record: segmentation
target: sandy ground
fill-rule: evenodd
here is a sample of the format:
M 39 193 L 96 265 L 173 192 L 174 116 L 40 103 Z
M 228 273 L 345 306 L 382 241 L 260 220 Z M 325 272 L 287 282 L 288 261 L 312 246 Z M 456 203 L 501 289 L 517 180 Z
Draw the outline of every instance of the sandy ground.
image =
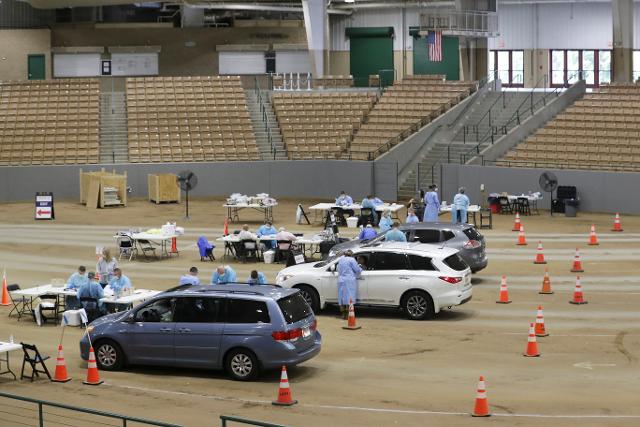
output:
M 474 298 L 469 304 L 443 312 L 433 321 L 411 322 L 394 310 L 358 310 L 361 331 L 344 331 L 334 310 L 319 314 L 319 328 L 324 338 L 322 354 L 290 372 L 292 391 L 299 404 L 289 408 L 275 408 L 269 403 L 276 397 L 279 373 L 267 373 L 254 383 L 232 382 L 222 372 L 136 367 L 117 373 L 103 372 L 104 385 L 97 387 L 82 386 L 86 368 L 76 348 L 82 331 L 67 327 L 64 339 L 66 362 L 73 381 L 65 384 L 19 381 L 0 376 L 1 391 L 192 426 L 216 425 L 219 414 L 236 415 L 292 426 L 482 425 L 527 426 L 640 426 L 640 333 L 640 265 L 640 217 L 623 217 L 624 233 L 611 233 L 611 215 L 581 214 L 577 219 L 545 214 L 524 218 L 529 246 L 516 247 L 511 216 L 494 216 L 494 230 L 485 230 L 491 265 L 474 276 Z M 153 228 L 173 218 L 188 231 L 179 241 L 180 256 L 156 262 L 122 261 L 122 268 L 138 288 L 168 289 L 189 266 L 196 264 L 207 279 L 217 263 L 200 262 L 194 240 L 203 233 L 213 240 L 220 235 L 225 214 L 221 200 L 198 200 L 191 202 L 191 221 L 183 220 L 183 205 L 154 205 L 138 199 L 125 208 L 90 211 L 75 203 L 57 203 L 55 222 L 34 222 L 32 203 L 0 205 L 0 267 L 7 267 L 9 282 L 26 287 L 48 282 L 53 278 L 67 278 L 79 264 L 95 265 L 95 245 L 112 245 L 115 231 L 132 227 Z M 0 339 L 6 341 L 11 333 L 17 341 L 33 342 L 54 358 L 61 327 L 37 327 L 30 321 L 7 317 L 8 308 L 0 307 Z M 540 358 L 523 358 L 529 322 L 534 322 L 537 304 L 543 304 L 549 337 L 539 338 Z M 35 421 L 16 417 L 18 410 L 32 415 L 34 407 L 0 398 L 0 426 L 36 425 Z M 576 246 L 580 246 L 584 267 L 582 282 L 588 305 L 576 306 L 568 304 L 576 277 L 569 271 Z M 296 232 L 313 233 L 321 226 L 295 225 L 295 207 L 299 200 L 283 201 L 275 210 L 275 223 Z M 480 419 L 470 418 L 478 375 L 486 375 L 492 418 Z M 50 409 L 47 416 L 53 425 L 115 425 L 114 421 L 83 417 Z M 542 239 L 555 294 L 538 295 L 545 266 L 533 265 L 537 241 Z M 231 263 L 242 279 L 256 266 L 272 280 L 281 266 Z M 496 305 L 500 275 L 507 275 L 512 305 Z M 590 224 L 595 223 L 601 244 L 592 248 L 586 245 Z M 260 223 L 261 213 L 242 211 L 240 217 L 254 228 Z M 20 370 L 19 354 L 12 353 L 12 369 Z M 220 243 L 214 252 L 219 260 L 223 253 Z M 52 359 L 47 365 L 52 371 L 56 365 Z

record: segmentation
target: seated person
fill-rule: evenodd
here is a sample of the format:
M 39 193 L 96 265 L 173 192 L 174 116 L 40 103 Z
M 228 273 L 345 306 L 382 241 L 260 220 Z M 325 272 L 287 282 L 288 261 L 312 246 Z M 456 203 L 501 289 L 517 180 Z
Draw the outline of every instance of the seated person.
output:
M 280 227 L 279 231 L 276 235 L 276 240 L 278 241 L 282 241 L 287 240 L 292 242 L 296 240 L 297 239 L 295 235 L 286 230 L 285 227 Z
M 377 237 L 377 233 L 371 224 L 367 224 L 367 226 L 362 229 L 358 237 L 359 239 L 363 241 L 367 241 Z
M 236 283 L 237 279 L 235 278 L 237 277 L 235 271 L 229 266 L 224 266 L 220 265 L 214 272 L 211 279 L 211 284 L 214 285 L 232 283 Z
M 405 223 L 409 224 L 413 223 L 417 223 L 420 222 L 419 219 L 415 213 L 413 209 L 409 209 L 408 212 L 408 214 Z
M 77 290 L 84 284 L 88 283 L 88 279 L 86 273 L 86 266 L 79 266 L 78 271 L 72 274 L 67 281 L 65 288 L 65 290 Z M 76 296 L 69 295 L 65 297 L 65 309 L 71 309 L 71 310 L 80 308 L 80 302 Z
M 240 240 L 256 240 L 257 235 L 248 230 L 250 229 L 248 224 L 244 224 L 241 231 L 237 235 Z
M 180 277 L 179 281 L 179 285 L 200 285 L 200 281 L 198 277 L 198 270 L 196 266 L 190 268 L 189 273 L 184 275 Z
M 122 274 L 121 268 L 115 268 L 113 272 L 113 276 L 105 289 L 105 293 L 108 293 L 109 289 L 117 298 L 119 298 L 124 295 L 128 295 L 133 291 L 133 287 L 128 277 Z M 130 305 L 129 303 L 125 303 L 121 304 L 113 304 L 108 309 L 113 310 L 116 312 L 123 311 L 129 309 Z
M 256 271 L 258 270 L 255 270 L 251 271 L 250 276 L 247 280 L 248 285 L 263 285 L 267 284 L 267 281 L 265 275 L 261 272 Z
M 271 221 L 266 221 L 265 224 L 258 228 L 256 233 L 257 237 L 268 236 L 275 236 L 278 232 L 273 225 Z M 275 240 L 271 241 L 266 241 L 261 244 L 268 249 L 274 249 L 276 246 L 276 241 Z
M 358 255 L 356 260 L 358 264 L 362 269 L 363 271 L 368 269 L 368 264 L 367 259 L 366 257 L 362 255 Z
M 399 223 L 398 222 L 394 222 L 393 227 L 392 229 L 388 231 L 385 235 L 385 241 L 407 242 L 407 240 L 406 236 L 403 232 L 398 229 L 399 225 Z
M 353 201 L 352 197 L 348 195 L 343 191 L 341 191 L 339 196 L 336 198 L 335 202 L 336 206 L 342 208 L 346 206 L 350 206 L 353 205 Z M 348 215 L 349 216 L 353 216 L 355 212 L 351 209 L 342 209 L 344 213 Z
M 97 302 L 97 310 L 104 314 L 103 303 L 99 300 L 104 297 L 104 291 L 101 285 L 95 279 L 95 272 L 89 272 L 87 282 L 82 285 L 78 290 L 78 299 L 85 298 L 94 298 Z M 89 302 L 81 302 L 82 307 L 86 310 L 90 310 L 95 307 L 89 307 Z
M 372 197 L 372 201 L 374 205 L 375 206 L 379 206 L 384 204 L 384 202 L 379 198 L 375 196 L 370 196 Z
M 378 218 L 376 210 L 376 206 L 374 202 L 374 197 L 373 195 L 369 195 L 363 199 L 361 204 L 361 208 L 363 209 L 367 209 L 371 210 L 374 225 L 378 223 Z

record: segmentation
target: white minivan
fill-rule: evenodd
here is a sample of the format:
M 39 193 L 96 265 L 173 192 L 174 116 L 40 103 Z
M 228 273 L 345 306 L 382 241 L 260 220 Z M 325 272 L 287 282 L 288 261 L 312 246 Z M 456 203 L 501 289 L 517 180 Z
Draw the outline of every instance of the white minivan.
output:
M 416 320 L 431 318 L 442 309 L 464 304 L 472 298 L 471 269 L 458 254 L 456 249 L 420 243 L 382 242 L 376 244 L 353 249 L 354 257 L 363 268 L 358 284 L 357 305 L 397 307 L 403 310 L 409 319 Z M 338 256 L 319 262 L 302 264 L 285 268 L 277 275 L 276 284 L 286 288 L 298 288 L 315 312 L 325 308 L 327 304 L 337 304 L 337 285 L 338 275 L 336 271 Z

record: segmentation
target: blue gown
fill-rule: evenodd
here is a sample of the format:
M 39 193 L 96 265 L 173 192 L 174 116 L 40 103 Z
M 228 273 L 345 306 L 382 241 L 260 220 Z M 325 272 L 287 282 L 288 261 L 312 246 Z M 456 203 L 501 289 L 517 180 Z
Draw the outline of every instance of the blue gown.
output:
M 384 216 L 380 219 L 379 226 L 380 233 L 383 233 L 391 228 L 393 224 L 393 220 L 389 217 Z
M 338 295 L 338 301 L 339 305 L 349 305 L 350 300 L 355 304 L 357 300 L 357 278 L 361 275 L 362 269 L 353 257 L 343 257 L 337 262 L 338 281 L 337 285 Z
M 457 193 L 453 200 L 452 207 L 452 223 L 458 223 L 458 210 L 460 213 L 461 223 L 467 223 L 467 210 L 470 203 L 469 198 L 465 194 Z
M 437 192 L 431 191 L 425 194 L 425 200 L 424 198 L 425 206 L 425 210 L 423 220 L 425 222 L 438 222 L 438 216 L 440 203 Z

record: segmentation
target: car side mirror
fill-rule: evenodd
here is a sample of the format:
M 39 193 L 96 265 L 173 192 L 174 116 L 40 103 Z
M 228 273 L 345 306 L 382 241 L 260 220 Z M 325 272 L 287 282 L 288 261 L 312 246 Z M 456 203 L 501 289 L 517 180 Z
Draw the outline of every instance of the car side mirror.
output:
M 126 317 L 123 321 L 125 323 L 135 323 L 134 316 L 134 314 L 132 313 L 127 316 Z

